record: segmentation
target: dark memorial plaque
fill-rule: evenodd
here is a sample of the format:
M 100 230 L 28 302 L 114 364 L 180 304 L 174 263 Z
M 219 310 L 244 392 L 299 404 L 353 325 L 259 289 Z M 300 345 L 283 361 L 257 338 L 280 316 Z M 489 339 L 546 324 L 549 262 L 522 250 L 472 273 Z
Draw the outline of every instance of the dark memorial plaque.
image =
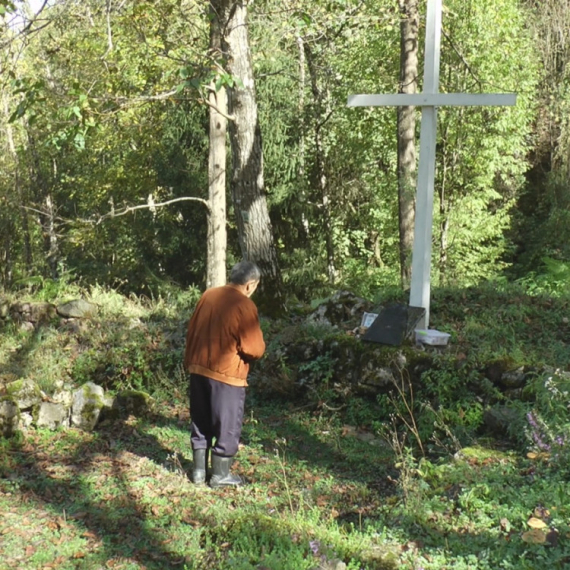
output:
M 385 307 L 379 312 L 378 316 L 362 337 L 363 341 L 373 342 L 390 345 L 401 345 L 404 340 L 411 334 L 420 320 L 425 314 L 425 309 L 421 307 L 416 307 L 400 304 Z

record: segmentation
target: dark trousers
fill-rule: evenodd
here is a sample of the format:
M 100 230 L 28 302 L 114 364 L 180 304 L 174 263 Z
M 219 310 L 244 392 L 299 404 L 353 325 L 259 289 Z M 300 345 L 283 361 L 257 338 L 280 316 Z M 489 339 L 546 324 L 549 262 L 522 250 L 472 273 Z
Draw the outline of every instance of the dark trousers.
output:
M 212 452 L 217 455 L 227 457 L 233 457 L 237 452 L 242 428 L 245 398 L 245 387 L 232 386 L 216 380 L 195 374 L 191 374 L 189 391 L 191 422 L 191 441 L 193 450 L 212 448 Z

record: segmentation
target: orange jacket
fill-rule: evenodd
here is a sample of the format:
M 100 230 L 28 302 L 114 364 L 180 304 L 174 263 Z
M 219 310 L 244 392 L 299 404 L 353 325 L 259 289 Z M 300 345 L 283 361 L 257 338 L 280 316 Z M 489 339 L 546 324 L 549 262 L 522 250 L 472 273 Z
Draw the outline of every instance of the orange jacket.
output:
M 259 322 L 257 309 L 253 301 L 231 285 L 208 289 L 200 299 L 188 324 L 184 362 L 185 369 L 191 373 L 199 374 L 234 386 L 247 386 L 247 378 L 250 361 L 261 358 L 265 350 L 265 344 Z

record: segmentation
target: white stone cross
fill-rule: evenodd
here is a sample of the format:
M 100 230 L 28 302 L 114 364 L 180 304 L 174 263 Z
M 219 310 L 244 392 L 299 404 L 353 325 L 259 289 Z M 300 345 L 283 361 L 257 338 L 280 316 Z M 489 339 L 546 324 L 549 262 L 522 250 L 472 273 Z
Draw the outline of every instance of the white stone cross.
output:
M 439 93 L 439 77 L 442 11 L 442 0 L 428 0 L 427 11 L 425 49 L 423 92 L 415 94 L 387 94 L 353 95 L 348 97 L 348 107 L 393 106 L 422 106 L 419 164 L 417 178 L 417 192 L 411 279 L 410 305 L 425 308 L 425 318 L 418 324 L 418 328 L 427 328 L 429 323 L 430 293 L 430 282 L 434 189 L 437 125 L 437 107 L 442 105 L 457 106 L 511 106 L 516 104 L 516 94 L 495 94 Z

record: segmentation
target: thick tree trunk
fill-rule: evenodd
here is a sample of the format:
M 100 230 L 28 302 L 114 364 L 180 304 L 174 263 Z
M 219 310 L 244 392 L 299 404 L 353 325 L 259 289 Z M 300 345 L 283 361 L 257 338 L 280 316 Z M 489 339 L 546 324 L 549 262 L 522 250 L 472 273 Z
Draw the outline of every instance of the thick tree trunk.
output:
M 227 70 L 235 83 L 228 90 L 228 103 L 229 113 L 232 118 L 229 125 L 232 160 L 231 187 L 241 249 L 243 257 L 258 264 L 262 272 L 261 297 L 272 296 L 272 300 L 264 299 L 263 304 L 267 310 L 273 306 L 281 309 L 283 303 L 282 284 L 264 186 L 263 158 L 261 132 L 258 118 L 255 88 L 248 37 L 247 18 L 247 3 L 242 0 L 221 0 L 224 10 L 223 47 L 227 60 Z
M 411 278 L 411 258 L 413 243 L 415 212 L 416 166 L 415 132 L 416 120 L 414 107 L 399 107 L 397 111 L 398 168 L 399 228 L 399 238 L 401 281 L 404 288 L 409 286 Z M 417 89 L 418 61 L 418 33 L 419 23 L 418 0 L 399 0 L 401 19 L 400 83 L 399 92 L 404 93 L 415 93 Z
M 226 161 L 227 157 L 226 142 L 228 105 L 226 88 L 222 86 L 217 92 L 213 81 L 209 93 L 209 161 L 208 172 L 209 194 L 208 238 L 207 251 L 207 287 L 220 286 L 226 284 L 226 262 L 227 242 L 226 219 Z M 222 32 L 218 15 L 214 10 L 210 10 L 210 49 L 212 57 L 216 59 L 221 58 L 222 46 Z

